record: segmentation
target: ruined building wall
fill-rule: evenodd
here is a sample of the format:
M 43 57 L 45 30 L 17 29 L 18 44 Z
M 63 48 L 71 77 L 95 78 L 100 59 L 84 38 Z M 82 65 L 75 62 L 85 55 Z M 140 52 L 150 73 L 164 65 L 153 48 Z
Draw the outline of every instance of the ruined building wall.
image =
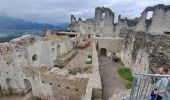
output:
M 97 7 L 95 10 L 95 29 L 94 29 L 96 34 L 99 35 L 106 37 L 112 37 L 114 36 L 113 32 L 114 26 L 113 27 L 114 21 L 114 14 L 109 8 L 105 8 L 101 7 L 103 8 Z M 102 18 L 103 16 L 103 20 Z
M 80 29 L 82 33 L 87 34 L 94 34 L 94 25 L 93 21 L 89 20 L 90 21 L 86 20 L 88 21 L 78 21 L 79 25 L 80 25 L 79 29 Z
M 118 22 L 119 23 L 115 24 L 115 30 L 117 38 L 118 37 L 122 37 L 120 36 L 120 32 L 123 28 L 127 29 L 131 29 L 135 30 L 136 28 L 136 26 L 138 22 L 138 18 L 132 19 L 128 19 L 127 17 L 123 18 L 122 19 L 120 14 L 118 18 Z
M 101 49 L 103 48 L 106 49 L 106 54 L 107 56 L 111 56 L 112 53 L 120 53 L 123 47 L 124 39 L 122 38 L 106 38 L 108 37 L 103 38 L 99 37 L 95 37 L 93 40 L 95 44 L 96 43 L 98 51 L 98 55 L 99 54 L 101 53 Z
M 85 34 L 93 34 L 94 32 L 94 21 L 92 20 L 81 21 L 83 20 L 80 18 L 77 20 L 72 14 L 71 16 L 71 22 L 68 28 L 66 29 L 77 31 L 75 32 L 79 32 Z
M 87 19 L 86 21 L 82 21 L 82 20 L 80 17 L 77 21 L 76 18 L 73 16 L 71 16 L 71 22 L 68 28 L 69 29 L 86 34 L 94 34 L 105 37 L 115 37 L 116 35 L 114 31 L 114 13 L 108 8 L 100 7 L 102 8 L 98 7 L 95 10 L 95 16 L 93 20 L 93 18 L 91 19 Z
M 137 26 L 137 31 L 140 31 L 149 32 L 153 34 L 164 34 L 164 32 L 170 32 L 170 28 L 169 30 L 170 24 L 169 25 L 170 21 L 170 6 L 167 6 L 165 5 L 160 4 L 152 7 L 148 7 L 142 12 L 139 22 Z M 149 11 L 153 11 L 153 15 L 151 19 L 147 19 L 147 16 Z
M 170 6 L 164 7 L 165 6 L 160 6 L 160 7 L 159 9 L 159 4 L 158 7 L 155 8 L 154 14 L 152 22 L 152 24 L 149 31 L 152 32 L 156 33 L 159 34 L 157 33 L 163 34 L 165 32 L 170 32 Z
M 92 72 L 88 74 L 81 74 L 73 75 L 69 74 L 69 71 L 55 67 L 54 68 L 53 62 L 56 58 L 61 56 L 69 52 L 73 49 L 73 45 L 74 39 L 64 38 L 61 37 L 60 39 L 56 38 L 50 38 L 42 37 L 32 35 L 28 35 L 15 39 L 8 43 L 4 43 L 0 44 L 0 64 L 1 62 L 0 71 L 0 87 L 2 87 L 2 93 L 9 93 L 11 89 L 13 93 L 21 93 L 31 88 L 34 96 L 38 96 L 45 100 L 91 100 L 92 98 L 96 100 L 101 100 L 102 94 L 101 78 L 100 77 L 99 70 L 98 57 L 95 45 L 93 45 L 92 64 Z M 84 35 L 79 35 L 83 38 L 89 38 L 86 34 Z M 60 50 L 58 47 L 60 44 Z
M 170 64 L 170 53 L 169 49 L 170 43 L 170 37 L 168 37 L 164 35 L 152 35 L 148 33 L 140 32 L 136 32 L 131 30 L 127 30 L 127 33 L 125 37 L 124 47 L 122 51 L 122 56 L 121 58 L 125 66 L 131 67 L 135 72 L 144 73 L 151 71 L 152 72 L 156 72 L 157 69 L 155 68 L 158 68 L 162 66 L 167 67 L 169 68 Z
M 0 44 L 0 64 L 1 62 L 0 71 L 1 75 L 0 76 L 1 82 L 0 80 L 0 85 L 4 91 L 11 87 L 13 91 L 22 91 L 25 87 L 24 83 L 25 75 L 22 71 L 22 68 L 29 67 L 34 64 L 38 64 L 40 63 L 45 64 L 49 66 L 49 68 L 51 68 L 55 65 L 53 65 L 53 60 L 55 60 L 57 56 L 60 56 L 57 54 L 64 54 L 72 50 L 73 46 L 73 40 L 66 40 L 68 39 L 60 40 L 49 40 L 46 38 L 42 38 L 28 35 L 23 37 L 22 37 L 14 40 L 9 43 L 4 43 Z M 58 45 L 60 45 L 60 49 L 59 50 Z
M 23 70 L 26 75 L 26 76 L 31 82 L 33 89 L 33 95 L 35 95 L 47 100 L 81 100 L 83 99 L 86 92 L 86 89 L 88 81 L 88 76 L 87 78 L 83 78 L 83 77 L 69 75 L 68 71 L 66 70 L 61 69 L 57 68 L 54 68 L 50 70 L 48 70 L 48 68 L 44 66 L 39 65 L 32 68 L 27 68 L 23 69 Z M 34 79 L 31 78 L 34 77 Z

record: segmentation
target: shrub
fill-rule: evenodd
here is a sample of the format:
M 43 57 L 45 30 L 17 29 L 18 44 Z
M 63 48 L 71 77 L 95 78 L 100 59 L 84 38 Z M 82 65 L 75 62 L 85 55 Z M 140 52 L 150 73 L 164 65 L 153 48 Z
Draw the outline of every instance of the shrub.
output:
M 131 81 L 133 80 L 132 74 L 129 68 L 119 68 L 117 71 L 120 76 L 125 79 Z
M 37 96 L 33 96 L 33 100 L 41 100 L 41 98 Z

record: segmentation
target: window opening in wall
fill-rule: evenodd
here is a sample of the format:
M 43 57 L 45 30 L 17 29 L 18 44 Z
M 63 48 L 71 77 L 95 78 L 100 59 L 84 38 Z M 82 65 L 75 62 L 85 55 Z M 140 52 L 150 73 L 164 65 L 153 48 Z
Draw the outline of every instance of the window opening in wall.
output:
M 68 90 L 71 88 L 67 87 L 65 88 Z
M 88 38 L 91 38 L 91 35 L 88 35 Z
M 105 13 L 102 13 L 101 16 L 101 20 L 104 20 L 105 18 Z
M 164 32 L 164 34 L 169 35 L 170 35 L 170 32 Z
M 24 93 L 28 94 L 26 93 L 31 92 L 33 91 L 31 91 L 32 89 L 31 82 L 27 79 L 22 80 L 24 81 L 25 89 L 24 88 Z
M 76 92 L 79 92 L 79 89 L 76 89 Z
M 153 11 L 149 11 L 148 10 L 146 19 L 152 19 L 153 15 Z
M 35 38 L 30 38 L 29 43 L 33 43 L 35 40 Z
M 7 50 L 9 50 L 9 47 L 6 47 Z
M 5 63 L 8 65 L 11 63 L 7 62 Z
M 32 61 L 36 61 L 38 58 L 36 54 L 35 53 L 32 57 Z
M 105 56 L 106 56 L 107 50 L 106 48 L 101 48 L 100 51 L 100 55 Z
M 51 52 L 53 53 L 55 50 L 55 48 L 52 48 Z

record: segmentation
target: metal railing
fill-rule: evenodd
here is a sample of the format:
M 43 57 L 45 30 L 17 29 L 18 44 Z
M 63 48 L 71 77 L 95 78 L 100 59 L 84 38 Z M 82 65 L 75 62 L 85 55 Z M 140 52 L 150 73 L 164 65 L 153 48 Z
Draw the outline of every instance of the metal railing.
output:
M 170 100 L 170 75 L 166 75 L 150 74 L 135 74 L 137 73 L 133 74 L 133 82 L 132 86 L 129 100 L 158 100 L 155 98 L 159 98 L 160 95 L 163 99 L 164 100 Z M 161 92 L 162 91 L 164 92 Z

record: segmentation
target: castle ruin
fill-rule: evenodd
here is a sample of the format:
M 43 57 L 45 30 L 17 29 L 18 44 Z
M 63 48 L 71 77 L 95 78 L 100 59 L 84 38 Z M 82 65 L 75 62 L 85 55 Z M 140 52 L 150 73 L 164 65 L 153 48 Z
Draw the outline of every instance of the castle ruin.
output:
M 146 8 L 142 13 L 140 17 L 133 19 L 123 18 L 119 15 L 117 24 L 114 21 L 115 16 L 111 9 L 102 7 L 97 7 L 95 10 L 95 17 L 84 21 L 80 18 L 78 20 L 71 14 L 71 22 L 67 30 L 48 30 L 45 37 L 33 35 L 27 35 L 14 39 L 7 43 L 0 43 L 0 89 L 0 93 L 5 94 L 13 93 L 22 94 L 27 94 L 31 90 L 33 96 L 38 96 L 45 100 L 102 100 L 102 87 L 99 66 L 98 55 L 104 54 L 108 57 L 110 57 L 112 53 L 115 53 L 127 67 L 131 68 L 133 72 L 144 73 L 155 73 L 158 67 L 163 66 L 170 68 L 170 6 L 160 4 L 155 6 Z M 152 18 L 147 18 L 148 12 L 152 11 Z

